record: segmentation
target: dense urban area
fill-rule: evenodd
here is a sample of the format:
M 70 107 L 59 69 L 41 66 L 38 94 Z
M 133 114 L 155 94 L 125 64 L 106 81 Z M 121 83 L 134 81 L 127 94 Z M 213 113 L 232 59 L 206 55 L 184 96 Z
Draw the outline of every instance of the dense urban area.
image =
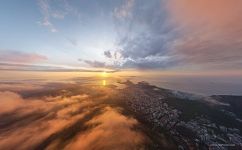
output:
M 242 138 L 241 134 L 242 120 L 233 112 L 226 110 L 230 105 L 217 100 L 211 97 L 211 104 L 207 101 L 202 99 L 208 99 L 206 98 L 193 96 L 182 92 L 178 93 L 173 91 L 159 88 L 152 86 L 145 82 L 141 82 L 137 84 L 128 81 L 124 83 L 128 86 L 120 92 L 122 98 L 125 99 L 126 106 L 136 114 L 142 120 L 147 121 L 151 125 L 153 130 L 160 132 L 165 132 L 169 134 L 178 146 L 178 149 L 242 149 Z M 215 116 L 217 112 L 220 117 L 218 118 L 210 118 Z M 189 108 L 190 102 L 194 105 Z M 228 121 L 227 118 L 231 118 Z

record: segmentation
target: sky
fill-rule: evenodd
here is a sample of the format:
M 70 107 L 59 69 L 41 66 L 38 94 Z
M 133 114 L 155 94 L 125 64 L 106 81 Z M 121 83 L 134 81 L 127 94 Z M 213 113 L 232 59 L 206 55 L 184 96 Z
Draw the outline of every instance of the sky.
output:
M 127 70 L 184 71 L 207 72 L 213 71 L 224 72 L 241 72 L 242 68 L 242 0 L 236 0 L 157 0 L 88 0 L 27 0 L 23 1 L 15 0 L 2 0 L 0 7 L 0 70 L 10 69 L 17 70 L 25 69 L 32 70 L 76 70 L 81 71 L 92 70 L 103 70 L 105 69 L 114 71 Z

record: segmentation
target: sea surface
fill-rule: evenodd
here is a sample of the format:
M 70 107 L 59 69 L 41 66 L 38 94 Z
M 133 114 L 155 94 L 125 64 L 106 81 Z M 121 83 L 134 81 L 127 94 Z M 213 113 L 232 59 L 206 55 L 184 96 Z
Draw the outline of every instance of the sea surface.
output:
M 192 77 L 180 79 L 174 78 L 165 78 L 167 79 L 156 77 L 157 78 L 152 78 L 148 77 L 150 78 L 143 78 L 135 79 L 133 80 L 142 81 L 146 81 L 151 84 L 159 87 L 182 91 L 196 94 L 207 95 L 242 95 L 242 79 L 237 81 L 221 79 L 215 79 L 206 77 L 202 78 L 190 78 Z
M 177 76 L 171 75 L 173 76 L 165 75 L 148 75 L 136 74 L 132 75 L 132 74 L 125 75 L 118 73 L 108 73 L 107 76 L 102 76 L 102 73 L 98 73 L 74 72 L 33 72 L 27 71 L 23 72 L 5 71 L 6 72 L 1 72 L 0 77 L 0 83 L 2 84 L 5 82 L 30 82 L 34 83 L 39 82 L 77 82 L 81 84 L 94 84 L 109 85 L 111 84 L 120 85 L 116 82 L 123 82 L 127 80 L 134 82 L 146 81 L 150 84 L 155 85 L 159 87 L 186 92 L 204 95 L 242 95 L 242 76 L 187 76 L 185 75 L 181 76 L 177 75 Z

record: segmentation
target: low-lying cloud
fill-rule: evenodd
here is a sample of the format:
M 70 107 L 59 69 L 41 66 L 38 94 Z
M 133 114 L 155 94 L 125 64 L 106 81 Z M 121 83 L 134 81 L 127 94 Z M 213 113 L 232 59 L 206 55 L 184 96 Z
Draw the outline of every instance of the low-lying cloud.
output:
M 26 98 L 24 98 L 16 92 L 4 91 L 0 92 L 0 117 L 1 121 L 0 126 L 0 150 L 9 149 L 15 149 L 17 145 L 19 150 L 32 149 L 90 149 L 132 149 L 143 144 L 145 139 L 143 134 L 141 132 L 133 130 L 134 127 L 138 125 L 138 121 L 132 118 L 122 115 L 122 109 L 109 106 L 108 104 L 103 103 L 107 98 L 103 90 L 99 91 L 103 94 L 98 94 L 99 92 L 97 88 L 94 89 L 86 87 L 85 90 L 78 86 L 77 86 L 75 91 L 61 90 L 61 92 L 56 92 L 52 91 L 52 93 L 47 92 L 41 96 L 33 96 Z M 111 95 L 110 91 L 106 94 Z
M 122 115 L 120 115 L 119 111 L 116 110 L 110 107 L 105 107 L 102 114 L 95 117 L 91 120 L 87 122 L 86 123 L 87 126 L 95 126 L 94 128 L 89 131 L 84 133 L 85 134 L 80 134 L 68 145 L 67 145 L 66 149 L 84 149 L 82 150 L 89 149 L 104 149 L 102 150 L 109 149 L 113 149 L 111 150 L 120 149 L 134 149 L 139 145 L 143 144 L 144 140 L 144 136 L 140 133 L 132 130 L 133 127 L 139 123 L 136 120 L 132 118 L 128 118 Z

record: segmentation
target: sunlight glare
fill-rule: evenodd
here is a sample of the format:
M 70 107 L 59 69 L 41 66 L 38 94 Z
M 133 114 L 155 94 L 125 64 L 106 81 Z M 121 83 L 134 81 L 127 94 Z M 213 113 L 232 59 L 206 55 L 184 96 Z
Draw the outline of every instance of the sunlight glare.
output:
M 106 80 L 102 80 L 102 85 L 105 86 L 106 86 Z
M 107 72 L 103 71 L 105 72 L 102 72 L 101 76 L 102 74 L 102 77 L 107 77 L 108 73 L 107 75 Z

